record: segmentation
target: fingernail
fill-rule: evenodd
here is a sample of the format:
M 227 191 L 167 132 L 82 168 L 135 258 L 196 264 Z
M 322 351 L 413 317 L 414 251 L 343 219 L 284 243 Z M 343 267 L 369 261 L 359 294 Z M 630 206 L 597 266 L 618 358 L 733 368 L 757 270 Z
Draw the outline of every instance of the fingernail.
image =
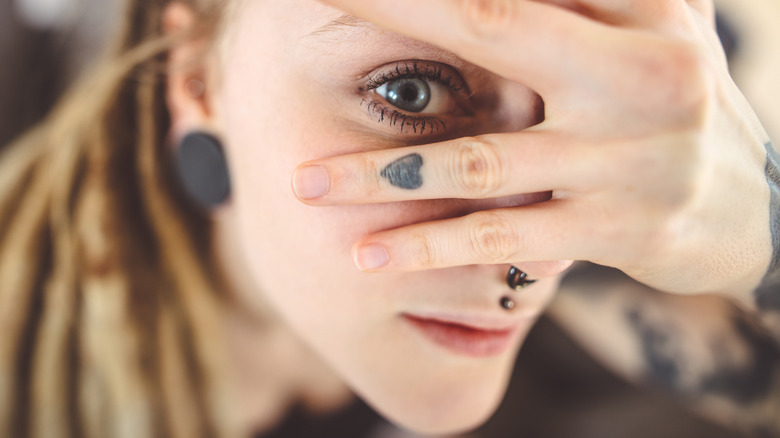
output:
M 293 188 L 299 198 L 308 200 L 321 197 L 328 193 L 330 186 L 329 176 L 325 168 L 321 166 L 309 166 L 298 169 L 295 173 L 293 180 Z
M 363 271 L 374 270 L 386 266 L 389 262 L 389 256 L 387 251 L 381 244 L 371 244 L 360 247 L 357 251 L 355 257 L 355 263 L 358 268 Z

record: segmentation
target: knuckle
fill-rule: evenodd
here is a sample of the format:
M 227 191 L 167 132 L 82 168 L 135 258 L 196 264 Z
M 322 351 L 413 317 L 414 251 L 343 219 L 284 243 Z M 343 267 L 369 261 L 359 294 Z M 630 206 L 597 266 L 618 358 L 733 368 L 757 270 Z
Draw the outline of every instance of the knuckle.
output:
M 682 104 L 682 109 L 697 109 L 706 96 L 711 85 L 708 75 L 707 61 L 698 49 L 688 44 L 683 44 L 668 52 L 670 68 L 669 73 L 671 86 L 669 94 L 673 103 Z
M 495 193 L 500 189 L 503 179 L 502 163 L 495 145 L 479 138 L 464 138 L 455 144 L 451 169 L 454 183 L 460 191 L 474 198 L 485 198 Z
M 647 10 L 655 17 L 669 22 L 672 20 L 679 20 L 688 10 L 684 2 L 681 2 L 677 0 L 660 0 L 652 3 L 644 2 L 640 0 L 639 3 L 646 3 Z
M 435 251 L 434 244 L 431 238 L 426 233 L 415 233 L 412 238 L 415 243 L 414 247 L 416 250 L 414 257 L 415 257 L 415 262 L 418 267 L 425 268 L 434 267 L 436 262 L 434 257 Z
M 474 254 L 482 260 L 488 263 L 500 263 L 508 261 L 515 252 L 519 242 L 518 236 L 513 229 L 509 222 L 499 214 L 492 212 L 485 212 L 472 215 L 472 221 L 470 229 L 470 240 Z
M 663 108 L 671 117 L 687 126 L 693 123 L 700 123 L 709 106 L 711 91 L 713 84 L 706 58 L 694 44 L 676 42 L 671 44 L 664 44 L 654 53 L 644 58 L 642 65 L 643 72 L 642 77 L 646 89 L 653 89 L 653 101 L 657 107 Z
M 467 33 L 471 36 L 477 38 L 484 38 L 499 34 L 509 27 L 511 22 L 515 7 L 514 0 L 460 0 L 458 8 Z

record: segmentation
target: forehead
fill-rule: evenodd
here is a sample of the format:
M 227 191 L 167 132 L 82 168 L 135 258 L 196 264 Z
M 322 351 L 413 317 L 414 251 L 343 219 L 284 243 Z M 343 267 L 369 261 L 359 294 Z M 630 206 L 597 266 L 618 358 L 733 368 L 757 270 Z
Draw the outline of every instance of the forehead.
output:
M 355 28 L 374 28 L 376 27 L 372 24 L 347 13 L 342 13 L 336 18 L 329 21 L 325 24 L 312 32 L 306 36 L 313 37 L 321 37 L 326 36 L 329 34 L 339 34 L 339 31 L 348 31 Z
M 233 19 L 229 26 L 240 38 L 242 34 L 258 34 L 251 29 L 260 26 L 267 27 L 265 35 L 273 34 L 271 40 L 276 44 L 283 44 L 291 50 L 300 50 L 313 49 L 318 52 L 325 52 L 334 54 L 359 49 L 362 55 L 372 51 L 385 51 L 390 54 L 400 47 L 417 52 L 436 54 L 436 58 L 451 59 L 455 64 L 457 57 L 446 51 L 429 44 L 388 31 L 368 22 L 339 10 L 323 4 L 316 0 L 237 0 L 241 6 L 234 9 Z

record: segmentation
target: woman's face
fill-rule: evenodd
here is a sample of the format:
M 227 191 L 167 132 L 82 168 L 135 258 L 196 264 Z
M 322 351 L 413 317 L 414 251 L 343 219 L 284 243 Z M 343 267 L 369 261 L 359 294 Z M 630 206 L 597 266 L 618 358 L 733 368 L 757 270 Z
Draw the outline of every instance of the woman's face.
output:
M 460 216 L 480 210 L 541 200 L 539 195 L 491 201 L 450 200 L 316 208 L 297 201 L 290 184 L 295 167 L 304 161 L 349 153 L 421 144 L 469 135 L 522 129 L 537 123 L 543 110 L 536 95 L 436 48 L 347 17 L 313 0 L 286 0 L 282 2 L 247 1 L 229 23 L 228 37 L 221 51 L 220 85 L 213 98 L 215 125 L 225 143 L 235 191 L 229 204 L 217 213 L 219 227 L 232 227 L 236 251 L 224 263 L 247 265 L 253 292 L 239 298 L 250 308 L 267 303 L 368 402 L 387 417 L 403 426 L 425 432 L 449 432 L 475 427 L 488 418 L 502 399 L 519 345 L 552 294 L 556 280 L 543 280 L 521 294 L 511 291 L 504 282 L 509 266 L 473 266 L 411 273 L 369 274 L 358 271 L 351 256 L 352 243 L 369 233 L 430 220 Z M 503 310 L 499 303 L 508 294 L 518 303 L 512 311 Z

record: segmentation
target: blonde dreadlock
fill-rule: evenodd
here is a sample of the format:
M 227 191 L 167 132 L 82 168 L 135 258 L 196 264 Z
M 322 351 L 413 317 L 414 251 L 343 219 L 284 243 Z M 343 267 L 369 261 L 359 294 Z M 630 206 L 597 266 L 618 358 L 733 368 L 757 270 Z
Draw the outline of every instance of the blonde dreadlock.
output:
M 164 75 L 160 74 L 173 39 L 164 37 L 161 21 L 166 0 L 130 0 L 121 37 L 100 65 L 71 91 L 46 121 L 9 147 L 0 160 L 0 407 L 0 437 L 156 437 L 237 436 L 219 375 L 218 308 L 222 286 L 209 254 L 211 228 L 207 219 L 184 203 L 172 176 L 164 144 L 170 126 L 164 99 Z M 217 33 L 225 6 L 212 0 L 181 0 L 199 16 L 197 34 Z

